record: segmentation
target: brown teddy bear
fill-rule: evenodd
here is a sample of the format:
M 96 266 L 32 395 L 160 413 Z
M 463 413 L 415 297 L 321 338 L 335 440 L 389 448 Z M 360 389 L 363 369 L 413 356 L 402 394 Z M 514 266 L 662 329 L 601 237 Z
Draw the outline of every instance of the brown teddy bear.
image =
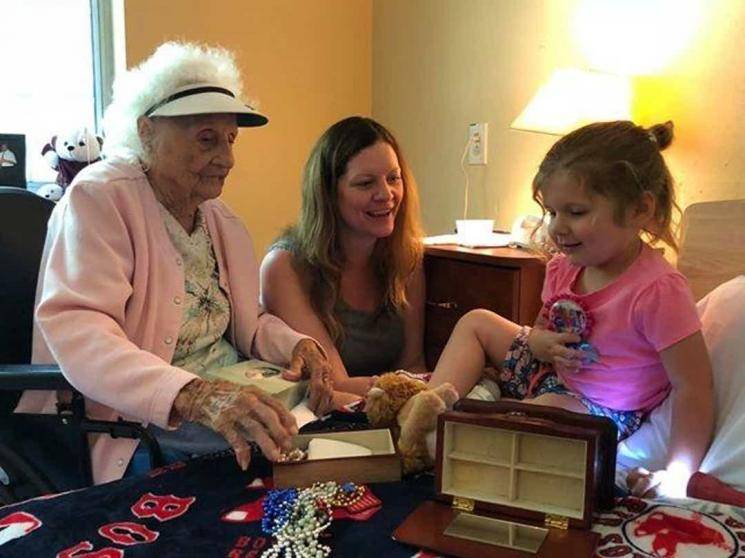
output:
M 391 427 L 399 430 L 398 443 L 404 474 L 419 472 L 432 467 L 434 463 L 434 450 L 428 450 L 427 435 L 435 432 L 438 415 L 451 407 L 459 397 L 452 384 L 446 383 L 429 390 L 424 382 L 414 378 L 404 371 L 385 373 L 379 377 L 367 395 L 364 410 L 371 426 L 384 428 Z

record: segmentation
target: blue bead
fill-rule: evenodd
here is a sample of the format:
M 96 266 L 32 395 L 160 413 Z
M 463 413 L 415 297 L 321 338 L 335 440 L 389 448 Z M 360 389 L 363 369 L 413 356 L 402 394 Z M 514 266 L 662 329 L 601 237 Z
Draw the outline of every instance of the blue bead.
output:
M 298 495 L 296 489 L 287 489 L 283 490 L 270 490 L 265 497 L 263 504 L 263 515 L 261 523 L 262 531 L 267 534 L 273 535 L 283 527 L 287 522 L 293 510 Z

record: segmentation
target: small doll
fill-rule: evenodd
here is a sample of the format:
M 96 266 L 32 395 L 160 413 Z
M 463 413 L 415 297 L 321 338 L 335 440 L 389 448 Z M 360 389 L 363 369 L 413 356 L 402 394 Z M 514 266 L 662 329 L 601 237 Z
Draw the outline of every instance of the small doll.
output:
M 587 340 L 591 333 L 593 322 L 592 318 L 581 301 L 569 295 L 561 295 L 549 302 L 548 321 L 547 329 L 561 333 L 575 333 L 581 337 L 581 342 L 566 344 L 570 348 L 579 350 L 583 353 L 582 364 L 588 364 L 599 361 L 599 355 L 597 351 Z

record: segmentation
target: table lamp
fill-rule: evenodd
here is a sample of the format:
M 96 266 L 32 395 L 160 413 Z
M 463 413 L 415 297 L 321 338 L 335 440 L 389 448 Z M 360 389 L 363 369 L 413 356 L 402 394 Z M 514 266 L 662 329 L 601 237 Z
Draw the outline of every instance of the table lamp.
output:
M 600 72 L 576 69 L 556 69 L 548 81 L 541 87 L 518 117 L 510 124 L 512 129 L 558 135 L 563 135 L 577 128 L 592 122 L 631 119 L 631 107 L 632 91 L 630 82 L 627 77 Z

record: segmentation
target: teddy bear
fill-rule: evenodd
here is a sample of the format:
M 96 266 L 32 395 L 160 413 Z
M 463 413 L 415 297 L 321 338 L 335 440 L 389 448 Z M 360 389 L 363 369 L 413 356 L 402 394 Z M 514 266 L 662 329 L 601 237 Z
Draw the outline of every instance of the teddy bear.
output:
M 100 160 L 103 141 L 101 137 L 97 136 L 86 127 L 72 129 L 60 134 L 53 136 L 50 142 L 44 146 L 41 153 L 53 169 L 58 171 L 56 182 L 63 190 L 67 188 L 80 170 L 93 162 Z
M 402 460 L 403 474 L 409 474 L 419 472 L 432 467 L 434 463 L 434 444 L 428 448 L 428 436 L 435 433 L 438 415 L 452 407 L 459 395 L 452 384 L 446 383 L 429 390 L 424 382 L 413 377 L 404 371 L 384 373 L 376 380 L 366 397 L 364 410 L 371 426 L 381 428 L 393 427 L 398 433 L 398 447 Z
M 46 183 L 41 186 L 36 190 L 36 194 L 39 196 L 52 201 L 55 202 L 59 201 L 62 197 L 64 191 L 61 186 L 55 183 Z

